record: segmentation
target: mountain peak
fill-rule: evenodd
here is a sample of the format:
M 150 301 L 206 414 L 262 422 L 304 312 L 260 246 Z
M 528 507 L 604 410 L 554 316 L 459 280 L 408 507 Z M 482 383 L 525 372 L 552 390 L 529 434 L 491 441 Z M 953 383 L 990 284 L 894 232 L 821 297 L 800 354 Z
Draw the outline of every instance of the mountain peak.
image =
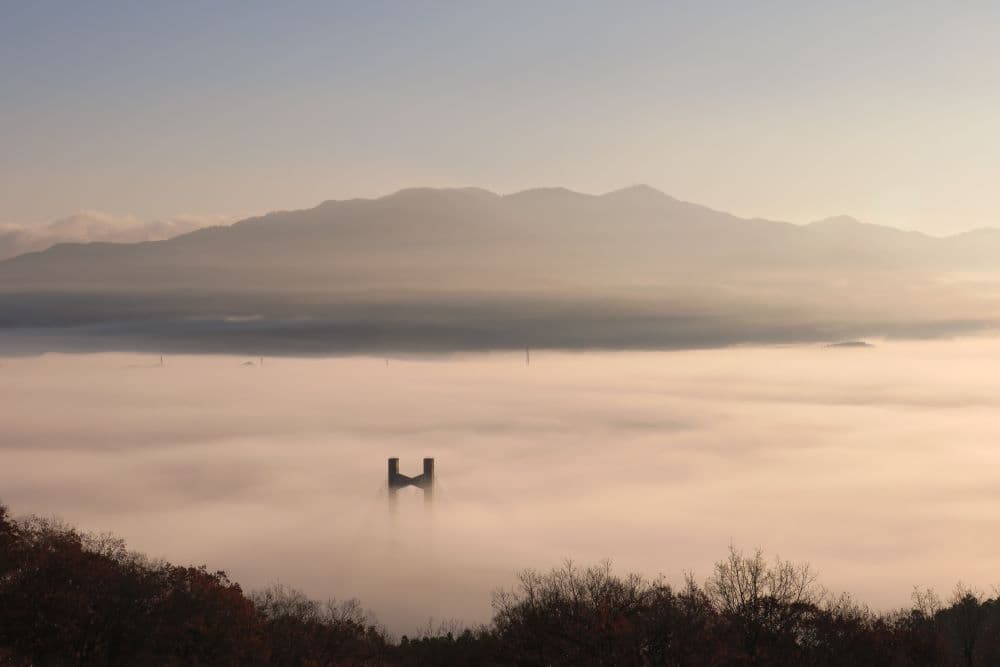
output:
M 592 199 L 593 195 L 577 192 L 564 187 L 538 187 L 503 195 L 505 199 L 517 201 L 560 201 L 570 199 Z
M 391 194 L 383 196 L 379 199 L 387 199 L 441 197 L 457 196 L 462 197 L 490 198 L 491 199 L 499 196 L 494 193 L 486 189 L 475 187 L 448 187 L 444 188 L 422 187 L 411 187 L 399 190 Z
M 808 223 L 809 226 L 816 227 L 827 227 L 831 228 L 838 227 L 854 227 L 867 224 L 851 216 L 842 214 L 830 217 Z
M 604 196 L 609 197 L 645 197 L 668 198 L 668 195 L 646 184 L 636 184 L 606 193 Z

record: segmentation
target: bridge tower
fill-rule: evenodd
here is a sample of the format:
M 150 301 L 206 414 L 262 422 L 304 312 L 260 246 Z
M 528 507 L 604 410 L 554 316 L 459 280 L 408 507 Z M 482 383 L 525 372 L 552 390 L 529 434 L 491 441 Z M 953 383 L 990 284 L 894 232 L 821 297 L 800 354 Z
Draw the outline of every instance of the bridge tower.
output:
M 433 499 L 434 477 L 434 458 L 423 458 L 423 473 L 415 476 L 408 476 L 399 472 L 399 459 L 395 457 L 388 459 L 388 487 L 390 507 L 395 508 L 398 490 L 410 486 L 420 488 L 423 492 L 425 504 L 430 504 Z

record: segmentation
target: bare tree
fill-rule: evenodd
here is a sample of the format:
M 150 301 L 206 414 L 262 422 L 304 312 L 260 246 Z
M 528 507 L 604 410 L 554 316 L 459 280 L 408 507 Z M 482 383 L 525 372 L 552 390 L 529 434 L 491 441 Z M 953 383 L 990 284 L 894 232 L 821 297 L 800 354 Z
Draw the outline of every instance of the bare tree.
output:
M 959 581 L 953 592 L 948 609 L 938 612 L 957 644 L 962 656 L 963 663 L 968 667 L 974 667 L 977 650 L 977 646 L 989 617 L 989 608 L 983 604 L 984 595 L 980 592 L 964 585 Z
M 615 665 L 641 664 L 645 650 L 643 628 L 650 610 L 660 597 L 670 595 L 670 589 L 658 579 L 650 581 L 637 574 L 614 575 L 609 561 L 584 569 L 577 568 L 570 560 L 561 567 L 542 574 L 532 570 L 521 572 L 516 589 L 498 591 L 493 598 L 494 624 L 503 640 L 538 664 Z
M 751 662 L 757 661 L 762 641 L 798 641 L 797 633 L 804 618 L 815 610 L 826 594 L 816 584 L 817 575 L 808 564 L 796 564 L 776 558 L 770 565 L 766 562 L 760 548 L 748 557 L 731 544 L 728 557 L 716 563 L 714 572 L 705 585 L 706 592 L 719 614 L 728 620 L 739 635 L 743 648 Z

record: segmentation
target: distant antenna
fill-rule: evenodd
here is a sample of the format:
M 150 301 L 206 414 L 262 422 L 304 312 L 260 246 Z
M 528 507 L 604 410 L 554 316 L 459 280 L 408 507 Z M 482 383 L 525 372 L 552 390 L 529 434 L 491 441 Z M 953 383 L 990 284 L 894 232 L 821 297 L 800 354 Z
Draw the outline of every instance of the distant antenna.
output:
M 396 494 L 399 489 L 409 486 L 414 486 L 423 490 L 425 503 L 429 504 L 433 499 L 434 476 L 434 458 L 423 458 L 423 474 L 412 477 L 399 473 L 399 459 L 394 457 L 388 459 L 388 484 L 390 508 L 394 510 L 396 503 Z

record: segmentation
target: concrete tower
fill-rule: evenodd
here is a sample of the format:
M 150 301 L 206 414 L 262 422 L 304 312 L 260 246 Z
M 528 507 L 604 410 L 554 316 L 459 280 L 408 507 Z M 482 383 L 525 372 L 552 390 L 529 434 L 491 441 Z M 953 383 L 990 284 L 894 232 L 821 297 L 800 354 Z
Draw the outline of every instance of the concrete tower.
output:
M 395 506 L 397 490 L 409 486 L 415 486 L 423 491 L 425 503 L 430 503 L 433 497 L 434 477 L 434 458 L 423 458 L 423 474 L 412 477 L 399 473 L 399 459 L 394 457 L 388 459 L 388 489 L 391 508 Z

